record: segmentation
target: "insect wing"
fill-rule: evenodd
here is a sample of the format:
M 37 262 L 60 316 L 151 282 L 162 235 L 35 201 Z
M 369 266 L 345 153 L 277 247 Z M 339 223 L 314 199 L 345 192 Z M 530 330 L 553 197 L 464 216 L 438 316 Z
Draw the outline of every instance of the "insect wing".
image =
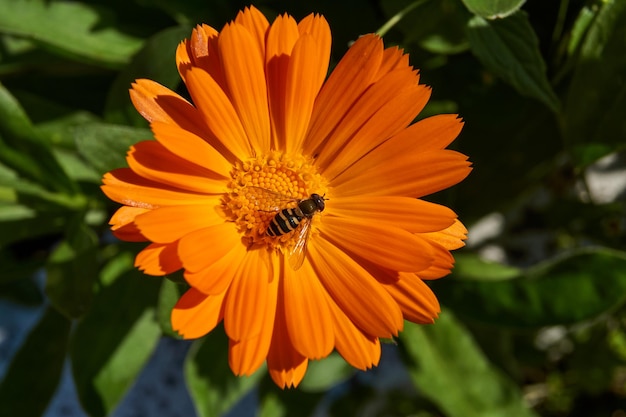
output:
M 294 246 L 290 251 L 288 259 L 290 265 L 293 270 L 298 270 L 302 265 L 306 256 L 307 245 L 310 232 L 311 218 L 305 218 L 301 223 L 300 228 L 295 232 L 297 233 L 296 242 Z
M 258 211 L 273 212 L 277 212 L 287 207 L 291 203 L 296 203 L 299 201 L 292 197 L 277 193 L 267 189 L 259 187 L 250 186 L 246 188 L 246 196 L 249 201 L 253 201 Z

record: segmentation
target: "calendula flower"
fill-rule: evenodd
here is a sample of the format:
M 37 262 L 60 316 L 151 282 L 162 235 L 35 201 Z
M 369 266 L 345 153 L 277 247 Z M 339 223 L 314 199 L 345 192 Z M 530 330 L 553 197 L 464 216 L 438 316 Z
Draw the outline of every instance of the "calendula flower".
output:
M 445 276 L 454 264 L 449 250 L 461 247 L 467 231 L 450 208 L 420 199 L 459 182 L 471 171 L 466 156 L 446 148 L 462 129 L 462 121 L 455 115 L 435 116 L 410 124 L 429 100 L 430 88 L 419 84 L 418 72 L 409 65 L 408 56 L 396 47 L 385 49 L 381 38 L 372 34 L 358 38 L 326 80 L 332 39 L 329 27 L 323 16 L 310 15 L 299 22 L 284 14 L 271 23 L 256 9 L 250 6 L 220 31 L 204 25 L 195 28 L 190 38 L 179 45 L 175 59 L 192 101 L 148 79 L 137 80 L 129 93 L 136 109 L 149 121 L 156 141 L 144 141 L 132 146 L 127 156 L 128 166 L 105 174 L 103 190 L 109 198 L 124 205 L 111 218 L 112 231 L 122 240 L 151 242 L 136 258 L 136 266 L 149 275 L 166 275 L 182 269 L 190 289 L 182 296 L 171 313 L 172 326 L 185 338 L 201 338 L 222 321 L 229 340 L 229 364 L 236 375 L 250 375 L 266 361 L 272 379 L 281 387 L 297 385 L 303 378 L 309 360 L 324 358 L 335 349 L 354 367 L 365 370 L 379 363 L 381 338 L 393 338 L 403 327 L 404 318 L 417 323 L 432 323 L 440 309 L 436 298 L 424 281 Z

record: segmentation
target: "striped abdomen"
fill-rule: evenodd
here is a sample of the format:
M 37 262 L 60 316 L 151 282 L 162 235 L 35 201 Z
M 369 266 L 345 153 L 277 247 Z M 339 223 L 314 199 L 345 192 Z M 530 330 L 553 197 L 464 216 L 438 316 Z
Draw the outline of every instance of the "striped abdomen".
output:
M 283 209 L 276 214 L 270 223 L 266 231 L 266 234 L 273 237 L 280 236 L 291 232 L 297 228 L 305 216 L 300 209 L 296 207 L 297 208 L 289 208 Z

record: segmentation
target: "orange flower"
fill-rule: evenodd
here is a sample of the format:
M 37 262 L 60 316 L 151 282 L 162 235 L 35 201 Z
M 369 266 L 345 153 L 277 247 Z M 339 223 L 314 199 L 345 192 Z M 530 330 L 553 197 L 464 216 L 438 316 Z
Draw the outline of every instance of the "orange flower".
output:
M 156 140 L 137 143 L 128 151 L 128 167 L 105 174 L 103 190 L 109 198 L 124 205 L 111 218 L 112 231 L 122 240 L 151 242 L 136 258 L 136 266 L 150 275 L 164 275 L 182 269 L 190 287 L 172 311 L 172 326 L 185 338 L 201 338 L 223 320 L 229 343 L 229 364 L 236 375 L 250 375 L 266 361 L 272 379 L 281 387 L 298 385 L 306 371 L 308 360 L 324 358 L 335 349 L 355 368 L 366 369 L 378 364 L 381 338 L 394 338 L 403 327 L 403 320 L 430 324 L 440 311 L 437 299 L 423 280 L 439 278 L 449 273 L 454 261 L 449 251 L 462 246 L 466 231 L 452 210 L 419 198 L 460 182 L 471 171 L 466 156 L 444 148 L 459 134 L 463 122 L 455 115 L 439 115 L 409 125 L 427 102 L 431 89 L 419 84 L 418 72 L 409 65 L 408 56 L 396 47 L 385 49 L 380 38 L 372 34 L 357 39 L 326 81 L 332 34 L 324 17 L 311 14 L 298 23 L 289 15 L 279 16 L 272 24 L 253 6 L 240 13 L 219 32 L 203 24 L 176 51 L 177 66 L 194 104 L 153 81 L 142 79 L 133 84 L 130 94 L 135 107 L 149 121 Z M 301 214 L 297 206 L 302 199 L 306 205 L 314 192 L 326 209 L 314 205 Z M 267 234 L 271 224 L 278 228 L 275 237 Z

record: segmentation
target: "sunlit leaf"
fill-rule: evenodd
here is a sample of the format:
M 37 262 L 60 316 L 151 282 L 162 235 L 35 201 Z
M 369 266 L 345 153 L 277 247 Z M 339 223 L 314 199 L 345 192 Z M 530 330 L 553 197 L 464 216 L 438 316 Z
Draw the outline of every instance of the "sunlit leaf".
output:
M 116 27 L 113 15 L 103 6 L 96 7 L 85 3 L 70 1 L 15 0 L 0 0 L 0 31 L 36 41 L 45 47 L 74 58 L 109 67 L 120 67 L 141 47 L 141 40 L 124 33 Z
M 70 350 L 74 379 L 82 407 L 92 416 L 108 416 L 133 383 L 144 366 L 155 348 L 160 336 L 159 326 L 154 317 L 160 281 L 150 279 L 134 269 L 130 263 L 124 268 L 112 268 L 111 272 L 116 271 L 122 274 L 98 293 L 88 314 L 84 316 L 75 329 Z
M 577 164 L 583 166 L 592 162 L 591 157 L 601 157 L 612 152 L 626 147 L 623 139 L 626 135 L 626 119 L 623 114 L 626 107 L 626 84 L 623 77 L 626 72 L 626 55 L 623 53 L 626 47 L 626 2 L 620 1 L 601 2 L 600 8 L 590 25 L 587 21 L 592 18 L 586 14 L 582 15 L 589 27 L 585 33 L 578 55 L 578 60 L 566 99 L 564 108 L 565 124 L 565 137 Z
M 465 29 L 466 22 L 471 16 L 458 1 L 452 0 L 429 1 L 419 0 L 393 0 L 381 2 L 381 6 L 389 18 L 388 22 L 377 32 L 381 34 L 394 27 L 400 30 L 404 35 L 404 43 L 416 43 L 428 51 L 439 54 L 455 54 L 467 50 L 469 45 Z
M 53 154 L 63 168 L 69 175 L 72 180 L 85 182 L 96 183 L 100 184 L 101 176 L 79 156 L 76 152 L 61 149 L 59 150 L 54 150 Z
M 59 383 L 65 358 L 71 322 L 49 306 L 44 312 L 40 320 L 31 331 L 14 357 L 0 386 L 0 416 L 42 416 Z
M 455 256 L 455 265 L 453 271 L 454 276 L 461 279 L 488 280 L 500 280 L 512 278 L 520 274 L 520 269 L 499 263 L 486 261 L 474 254 L 464 253 L 457 253 Z
M 259 417 L 282 417 L 286 415 L 286 410 L 284 405 L 281 401 L 280 396 L 276 393 L 269 393 L 263 396 L 261 403 L 259 407 Z
M 5 87 L 0 84 L 0 162 L 12 168 L 21 175 L 42 185 L 49 189 L 71 194 L 77 190 L 76 186 L 69 178 L 51 152 L 50 145 L 34 127 L 21 106 Z
M 514 382 L 504 375 L 500 370 L 489 363 L 472 338 L 471 334 L 448 311 L 444 311 L 434 325 L 423 326 L 407 322 L 400 338 L 400 345 L 406 353 L 409 373 L 419 392 L 439 407 L 447 417 L 530 417 L 536 415 L 523 404 L 521 392 Z
M 130 146 L 142 140 L 153 139 L 150 130 L 125 126 L 105 124 L 102 123 L 78 126 L 74 129 L 73 134 L 76 141 L 77 147 L 82 156 L 88 161 L 100 175 L 111 170 L 126 166 L 125 156 Z
M 579 52 L 582 44 L 588 31 L 596 16 L 596 12 L 591 7 L 583 7 L 576 19 L 572 28 L 571 35 L 567 46 L 567 50 L 570 55 L 574 55 Z
M 526 0 L 462 0 L 467 8 L 474 13 L 482 17 L 490 19 L 501 18 L 505 17 L 515 12 L 524 4 Z
M 157 308 L 157 318 L 163 334 L 175 338 L 181 338 L 179 334 L 173 330 L 171 322 L 171 311 L 184 292 L 184 286 L 169 280 L 163 280 L 159 296 Z
M 570 324 L 591 319 L 620 305 L 626 301 L 626 253 L 605 249 L 589 249 L 573 252 L 567 255 L 541 264 L 512 279 L 494 281 L 474 280 L 450 280 L 432 283 L 434 290 L 442 302 L 461 317 L 498 325 L 518 327 L 537 327 L 562 324 Z
M 546 74 L 546 67 L 539 50 L 538 40 L 526 14 L 520 10 L 504 19 L 487 20 L 477 15 L 468 22 L 468 34 L 472 51 L 485 67 L 514 87 L 520 94 L 535 98 L 541 101 L 553 111 L 557 112 L 560 106 L 559 99 L 553 91 Z
M 53 250 L 46 267 L 47 278 L 46 283 L 46 293 L 52 304 L 61 312 L 69 318 L 78 318 L 88 311 L 92 298 L 94 282 L 98 273 L 97 251 L 98 247 L 98 239 L 93 230 L 83 222 L 82 216 L 75 216 L 66 226 L 65 239 Z
M 256 384 L 263 372 L 257 372 L 250 377 L 238 377 L 233 374 L 228 364 L 228 343 L 221 325 L 202 339 L 195 341 L 185 363 L 185 379 L 196 408 L 199 417 L 217 417 L 222 415 L 249 392 Z
M 344 381 L 354 375 L 354 370 L 338 353 L 334 352 L 323 360 L 315 361 L 309 361 L 307 372 L 299 387 L 305 391 L 322 391 L 327 390 L 335 385 Z
M 265 417 L 301 417 L 310 416 L 315 409 L 320 405 L 323 398 L 327 395 L 324 391 L 318 392 L 306 391 L 299 389 L 284 389 L 278 388 L 265 371 L 265 375 L 259 385 L 259 400 L 260 404 L 259 411 L 259 415 Z M 341 416 L 346 414 L 337 414 Z

